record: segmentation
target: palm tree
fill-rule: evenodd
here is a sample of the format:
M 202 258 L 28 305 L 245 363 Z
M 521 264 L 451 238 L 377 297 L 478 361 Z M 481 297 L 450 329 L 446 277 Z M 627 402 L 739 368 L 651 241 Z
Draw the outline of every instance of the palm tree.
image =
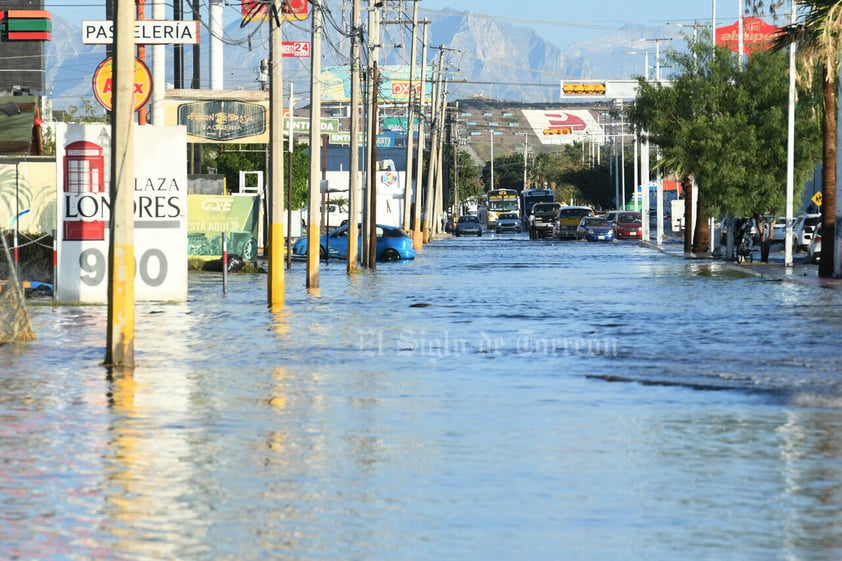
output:
M 775 49 L 781 49 L 793 43 L 797 43 L 801 69 L 798 78 L 811 83 L 816 69 L 821 71 L 824 111 L 822 127 L 823 140 L 822 159 L 823 166 L 822 183 L 822 235 L 825 240 L 833 240 L 836 224 L 837 101 L 836 89 L 839 76 L 839 63 L 842 52 L 842 0 L 799 0 L 800 4 L 807 7 L 808 11 L 802 21 L 784 27 L 774 45 Z M 819 277 L 832 277 L 835 269 L 835 243 L 823 243 L 819 270 Z

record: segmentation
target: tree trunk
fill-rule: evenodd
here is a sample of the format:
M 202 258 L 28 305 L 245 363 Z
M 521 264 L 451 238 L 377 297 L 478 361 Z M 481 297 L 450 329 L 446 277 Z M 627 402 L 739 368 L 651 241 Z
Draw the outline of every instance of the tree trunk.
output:
M 692 252 L 698 254 L 707 252 L 710 245 L 710 235 L 709 218 L 705 209 L 701 201 L 697 200 L 696 220 L 693 238 Z
M 684 207 L 684 221 L 685 225 L 684 238 L 684 252 L 688 253 L 692 252 L 694 235 L 693 226 L 693 210 L 692 206 L 693 192 L 693 178 L 685 175 L 682 179 L 682 186 L 684 193 L 685 206 Z
M 836 188 L 836 155 L 837 132 L 836 107 L 836 82 L 830 78 L 825 68 L 823 79 L 824 114 L 823 129 L 823 170 L 821 211 L 822 215 L 822 248 L 819 269 L 819 277 L 828 278 L 833 276 L 835 265 Z

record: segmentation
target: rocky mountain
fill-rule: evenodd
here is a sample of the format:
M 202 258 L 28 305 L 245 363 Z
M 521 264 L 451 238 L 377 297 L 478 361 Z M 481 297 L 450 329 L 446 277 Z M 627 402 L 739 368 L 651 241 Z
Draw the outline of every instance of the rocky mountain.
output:
M 657 27 L 627 26 L 612 34 L 591 42 L 573 45 L 562 51 L 527 27 L 513 25 L 474 13 L 453 10 L 424 16 L 430 20 L 428 62 L 441 57 L 448 74 L 450 99 L 480 96 L 492 99 L 522 102 L 558 102 L 561 80 L 596 79 L 624 79 L 644 73 L 643 55 L 624 54 L 630 50 L 642 50 L 640 39 L 659 36 L 676 31 Z M 91 76 L 105 56 L 105 46 L 81 44 L 81 29 L 54 15 L 53 22 L 53 39 L 47 46 L 46 84 L 55 108 L 81 106 L 93 99 L 91 92 Z M 269 31 L 267 22 L 255 22 L 242 26 L 237 11 L 225 11 L 224 84 L 226 89 L 259 89 L 259 62 L 269 56 Z M 326 19 L 322 50 L 322 67 L 347 65 L 351 41 L 338 31 L 347 25 L 348 15 L 337 13 Z M 405 36 L 394 26 L 384 28 L 382 38 L 381 65 L 409 64 L 410 52 Z M 310 59 L 284 58 L 284 82 L 293 81 L 297 98 L 305 97 L 310 88 Z M 310 21 L 286 23 L 283 28 L 283 40 L 310 40 Z M 200 65 L 200 87 L 209 86 L 207 27 L 201 26 Z M 193 46 L 184 46 L 185 84 L 189 87 L 193 72 Z M 168 46 L 167 87 L 173 87 L 172 46 Z M 338 1 L 328 3 L 341 9 Z

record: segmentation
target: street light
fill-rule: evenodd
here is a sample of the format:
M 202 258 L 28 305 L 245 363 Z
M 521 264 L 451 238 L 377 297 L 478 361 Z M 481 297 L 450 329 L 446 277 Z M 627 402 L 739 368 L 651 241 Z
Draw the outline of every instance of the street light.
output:
M 647 82 L 649 78 L 649 55 L 652 51 L 627 51 L 623 54 L 632 55 L 638 55 L 642 54 L 645 55 L 644 78 Z
M 673 26 L 681 28 L 693 28 L 693 51 L 694 71 L 697 64 L 697 54 L 695 49 L 697 41 L 698 29 L 703 27 L 707 27 L 706 25 L 698 23 L 688 24 L 666 22 L 668 26 Z
M 661 38 L 648 38 L 640 39 L 640 41 L 651 41 L 655 42 L 656 48 L 655 55 L 656 53 L 656 74 L 655 79 L 659 82 L 661 81 L 660 66 L 660 43 L 664 41 L 669 41 L 673 39 L 670 37 Z

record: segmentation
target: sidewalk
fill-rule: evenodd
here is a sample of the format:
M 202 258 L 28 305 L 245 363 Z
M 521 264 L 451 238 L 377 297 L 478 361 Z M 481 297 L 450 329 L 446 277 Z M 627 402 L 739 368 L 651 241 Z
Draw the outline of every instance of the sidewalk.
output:
M 793 265 L 789 267 L 784 266 L 784 253 L 782 249 L 777 251 L 773 249 L 769 256 L 769 262 L 763 263 L 759 261 L 759 248 L 754 253 L 755 260 L 751 263 L 738 263 L 734 261 L 726 261 L 720 255 L 702 254 L 684 254 L 683 239 L 677 238 L 666 238 L 661 246 L 651 242 L 644 245 L 667 254 L 690 260 L 708 260 L 732 269 L 737 270 L 769 280 L 778 281 L 798 282 L 822 288 L 842 288 L 842 279 L 827 279 L 818 277 L 818 265 L 805 262 L 805 255 L 801 253 L 793 256 Z

